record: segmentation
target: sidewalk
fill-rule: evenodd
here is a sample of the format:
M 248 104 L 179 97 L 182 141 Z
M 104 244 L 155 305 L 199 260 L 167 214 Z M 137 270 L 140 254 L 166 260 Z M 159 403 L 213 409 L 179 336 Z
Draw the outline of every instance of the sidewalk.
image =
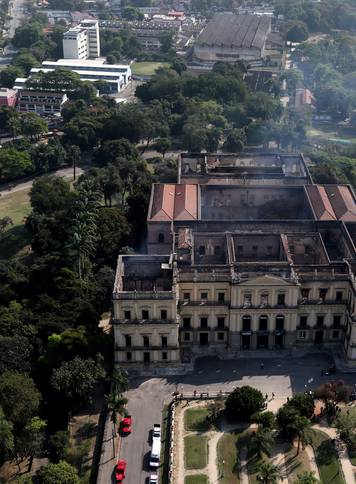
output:
M 355 478 L 355 474 L 354 467 L 351 463 L 348 454 L 346 446 L 343 442 L 339 439 L 338 434 L 335 428 L 328 427 L 318 424 L 312 426 L 316 429 L 321 431 L 328 435 L 331 439 L 335 439 L 335 443 L 345 480 L 346 484 L 351 484 L 356 482 Z

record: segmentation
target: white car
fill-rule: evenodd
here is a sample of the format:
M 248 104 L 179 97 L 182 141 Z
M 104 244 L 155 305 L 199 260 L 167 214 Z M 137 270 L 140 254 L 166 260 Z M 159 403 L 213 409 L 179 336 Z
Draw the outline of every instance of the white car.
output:
M 154 424 L 152 437 L 154 438 L 152 439 L 159 438 L 160 440 L 161 436 L 161 428 L 160 424 Z
M 152 474 L 151 476 L 150 474 L 149 483 L 150 484 L 158 484 L 158 475 Z

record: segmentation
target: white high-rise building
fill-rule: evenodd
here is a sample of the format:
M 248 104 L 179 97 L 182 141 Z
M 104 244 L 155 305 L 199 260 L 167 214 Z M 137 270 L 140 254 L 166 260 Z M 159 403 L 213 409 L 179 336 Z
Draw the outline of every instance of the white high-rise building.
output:
M 99 22 L 96 20 L 84 20 L 79 24 L 63 34 L 63 55 L 65 59 L 79 59 L 98 58 L 100 54 Z

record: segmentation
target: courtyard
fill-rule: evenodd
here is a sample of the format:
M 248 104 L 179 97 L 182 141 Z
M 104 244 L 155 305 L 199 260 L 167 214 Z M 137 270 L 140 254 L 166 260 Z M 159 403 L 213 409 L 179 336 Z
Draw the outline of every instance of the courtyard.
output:
M 261 481 L 258 477 L 260 465 L 267 462 L 276 466 L 280 475 L 278 482 L 285 484 L 298 482 L 298 476 L 309 471 L 322 483 L 344 484 L 353 481 L 354 470 L 350 462 L 342 464 L 343 456 L 341 449 L 337 450 L 339 445 L 335 429 L 329 427 L 326 421 L 312 426 L 310 434 L 311 438 L 310 443 L 298 449 L 296 440 L 292 444 L 274 431 L 276 437 L 272 445 L 271 452 L 256 455 L 252 446 L 252 441 L 256 428 L 256 424 L 227 422 L 224 418 L 218 420 L 217 424 L 211 423 L 211 413 L 216 401 L 182 401 L 176 406 L 175 419 L 173 480 L 174 484 L 210 484 L 219 482 L 223 484 L 254 484 Z M 278 406 L 271 397 L 267 404 L 267 410 L 275 411 Z
M 171 400 L 173 391 L 192 395 L 194 391 L 211 393 L 228 392 L 237 386 L 250 385 L 260 390 L 264 394 L 274 392 L 274 399 L 269 402 L 269 408 L 275 412 L 281 406 L 295 393 L 299 393 L 325 382 L 331 377 L 321 376 L 321 370 L 330 366 L 332 361 L 329 355 L 316 351 L 312 354 L 294 355 L 279 353 L 269 353 L 269 358 L 264 357 L 264 368 L 260 366 L 263 355 L 256 352 L 249 358 L 240 358 L 232 360 L 220 360 L 212 357 L 197 360 L 193 370 L 184 375 L 148 376 L 131 379 L 130 384 L 128 409 L 135 422 L 134 430 L 130 438 L 123 441 L 119 455 L 111 460 L 111 440 L 106 443 L 108 459 L 105 465 L 105 473 L 108 477 L 102 482 L 111 482 L 112 471 L 115 461 L 119 457 L 127 460 L 127 475 L 125 479 L 126 484 L 135 484 L 146 481 L 150 474 L 148 464 L 150 449 L 150 432 L 154 423 L 162 421 L 162 413 L 164 406 Z M 234 475 L 235 481 L 227 480 L 229 475 L 228 470 L 229 462 L 236 458 L 235 442 L 238 437 L 234 430 L 225 433 L 219 445 L 225 456 L 220 458 L 220 469 L 224 458 L 226 483 L 239 482 Z M 333 379 L 342 379 L 353 385 L 355 381 L 355 373 L 347 373 L 335 372 Z M 200 470 L 196 475 L 187 476 L 187 484 L 204 483 L 206 479 L 203 472 Z M 158 471 L 161 475 L 164 470 L 162 466 Z M 208 453 L 208 462 L 212 456 Z

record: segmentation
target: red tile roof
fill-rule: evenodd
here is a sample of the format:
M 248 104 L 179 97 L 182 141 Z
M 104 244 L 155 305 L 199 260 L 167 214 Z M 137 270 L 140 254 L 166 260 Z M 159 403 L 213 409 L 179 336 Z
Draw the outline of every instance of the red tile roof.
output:
M 335 214 L 331 204 L 324 187 L 320 185 L 307 185 L 306 188 L 315 214 L 318 220 L 338 220 Z
M 196 220 L 198 215 L 197 198 L 197 185 L 185 184 L 156 184 L 153 188 L 153 194 L 151 211 L 149 215 L 149 220 L 159 221 L 186 220 Z
M 325 188 L 327 194 L 337 218 L 338 219 L 347 222 L 356 222 L 356 205 L 354 196 L 349 187 L 345 185 L 326 185 Z

